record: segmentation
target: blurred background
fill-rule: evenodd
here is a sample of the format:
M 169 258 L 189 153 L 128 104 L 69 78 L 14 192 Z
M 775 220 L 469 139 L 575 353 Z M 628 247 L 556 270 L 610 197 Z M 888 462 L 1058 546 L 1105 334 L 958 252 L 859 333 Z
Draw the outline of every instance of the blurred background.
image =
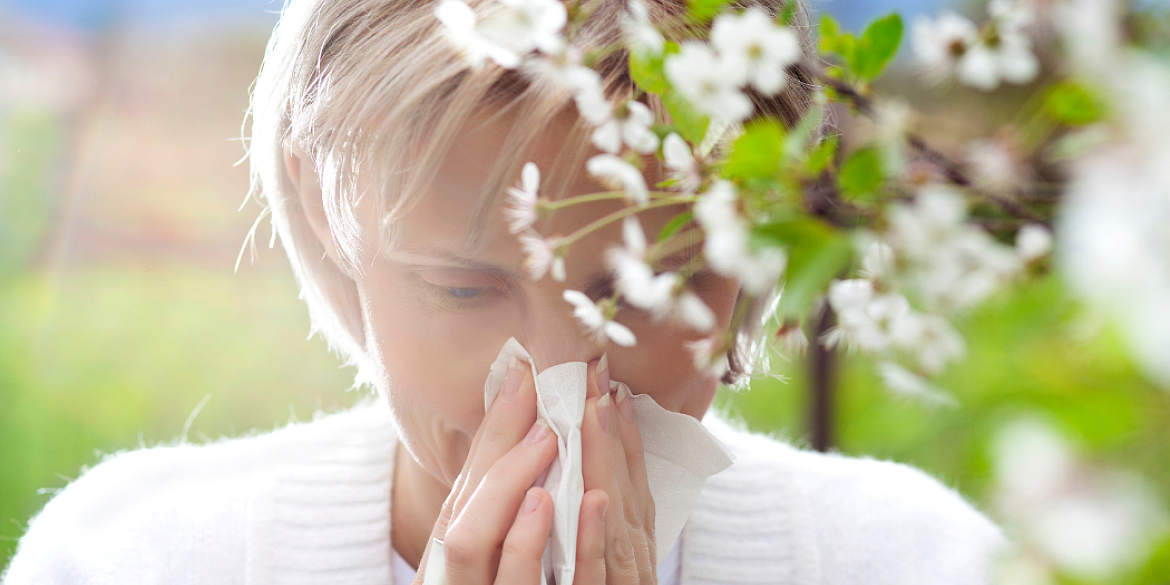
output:
M 260 209 L 244 201 L 249 182 L 240 135 L 249 92 L 280 4 L 266 0 L 0 0 L 0 568 L 5 567 L 30 517 L 60 488 L 107 453 L 185 438 L 197 442 L 269 429 L 353 404 L 363 394 L 346 390 L 353 380 L 317 339 L 307 339 L 308 319 L 282 251 L 261 245 L 256 260 L 233 270 L 243 240 Z M 1005 514 L 1003 468 L 1036 463 L 1004 453 L 1064 453 L 1085 470 L 1103 470 L 1136 486 L 1126 509 L 1090 526 L 1125 534 L 1163 535 L 1161 504 L 1170 500 L 1170 396 L 1143 379 L 1114 337 L 1089 330 L 1057 277 L 1044 276 L 997 298 L 960 323 L 970 345 L 968 359 L 948 371 L 939 383 L 959 400 L 958 407 L 935 407 L 889 395 L 863 358 L 844 356 L 839 363 L 831 439 L 835 449 L 848 454 L 892 459 L 920 466 L 994 514 Z M 803 445 L 811 443 L 806 363 L 777 359 L 775 378 L 757 381 L 749 391 L 721 393 L 716 406 L 751 427 Z M 981 97 L 955 89 L 916 90 L 908 73 L 893 72 L 889 84 L 931 114 L 941 144 L 991 130 L 1009 115 Z M 1124 542 L 1131 553 L 1108 573 L 1133 583 L 1170 583 L 1170 545 L 1162 536 Z M 873 17 L 895 8 L 907 16 L 938 11 L 941 0 L 836 0 L 816 5 L 855 30 Z M 1093 582 L 1105 572 L 1089 570 L 1070 583 Z M 266 222 L 257 233 L 262 244 L 269 238 Z

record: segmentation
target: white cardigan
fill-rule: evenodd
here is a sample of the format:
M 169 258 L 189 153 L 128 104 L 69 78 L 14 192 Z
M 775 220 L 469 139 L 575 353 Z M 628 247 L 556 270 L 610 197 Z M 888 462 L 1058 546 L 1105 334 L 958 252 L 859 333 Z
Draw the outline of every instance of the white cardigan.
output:
M 390 496 L 397 436 L 386 406 L 365 403 L 357 408 L 265 434 L 200 445 L 182 444 L 131 451 L 111 456 L 65 488 L 33 519 L 3 580 L 4 585 L 124 584 L 390 585 L 393 571 L 390 538 Z M 805 452 L 764 437 L 737 431 L 708 415 L 706 423 L 738 456 L 732 467 L 710 479 L 682 535 L 682 584 L 971 585 L 990 583 L 994 556 L 1006 543 L 998 528 L 955 493 L 920 471 L 895 463 Z

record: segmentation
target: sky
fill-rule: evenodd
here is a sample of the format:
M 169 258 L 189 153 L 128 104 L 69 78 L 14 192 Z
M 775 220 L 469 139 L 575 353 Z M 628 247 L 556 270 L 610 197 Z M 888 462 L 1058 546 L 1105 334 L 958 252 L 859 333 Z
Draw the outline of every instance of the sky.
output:
M 155 29 L 198 25 L 215 26 L 233 23 L 275 23 L 276 14 L 284 4 L 282 0 L 0 0 L 0 11 L 48 24 L 59 25 L 80 29 L 98 29 L 109 23 L 121 20 L 123 24 Z M 848 29 L 857 29 L 866 22 L 891 10 L 898 9 L 908 18 L 917 13 L 934 13 L 939 6 L 947 4 L 946 0 L 807 0 L 811 7 L 833 13 Z

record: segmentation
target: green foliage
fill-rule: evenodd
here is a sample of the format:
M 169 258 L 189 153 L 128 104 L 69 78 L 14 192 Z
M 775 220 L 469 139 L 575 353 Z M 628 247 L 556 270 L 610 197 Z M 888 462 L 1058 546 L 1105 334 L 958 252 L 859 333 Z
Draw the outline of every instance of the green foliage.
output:
M 674 92 L 669 92 L 660 96 L 672 120 L 675 130 L 685 140 L 693 144 L 700 144 L 705 136 L 710 121 L 708 117 L 698 112 L 681 96 Z
M 866 202 L 871 201 L 876 190 L 880 185 L 883 178 L 882 163 L 879 150 L 875 147 L 865 147 L 852 152 L 842 163 L 837 179 L 838 188 L 846 199 L 856 202 Z
M 54 491 L 100 460 L 100 454 L 177 439 L 196 404 L 211 396 L 188 434 L 192 442 L 284 425 L 293 413 L 306 420 L 316 408 L 335 410 L 351 405 L 360 395 L 344 391 L 352 382 L 352 371 L 339 369 L 320 340 L 305 340 L 309 322 L 290 274 L 243 269 L 240 273 L 157 266 L 150 270 L 131 268 L 75 268 L 59 279 L 28 274 L 0 277 L 0 491 L 0 571 L 31 516 L 41 508 Z
M 678 52 L 681 48 L 676 42 L 666 41 L 662 54 L 654 55 L 631 52 L 629 58 L 629 70 L 632 78 L 637 85 L 646 92 L 663 95 L 671 89 L 664 70 L 664 62 L 667 57 Z
M 842 353 L 837 411 L 838 447 L 842 453 L 892 459 L 920 467 L 977 501 L 984 510 L 990 511 L 990 441 L 1000 426 L 1020 415 L 1039 415 L 1054 421 L 1093 459 L 1126 469 L 1143 471 L 1165 502 L 1170 500 L 1170 474 L 1165 446 L 1170 443 L 1170 396 L 1143 379 L 1120 342 L 1069 334 L 1080 311 L 1055 275 L 1032 281 L 992 300 L 959 325 L 968 341 L 968 358 L 945 373 L 937 382 L 960 401 L 959 407 L 936 409 L 891 396 L 881 385 L 869 358 Z M 781 435 L 802 444 L 809 431 L 805 416 L 809 391 L 805 360 L 774 360 L 777 379 L 758 379 L 749 392 L 723 392 L 715 405 L 758 431 Z M 1148 572 L 1162 579 L 1139 579 L 1137 584 L 1163 584 L 1170 553 L 1169 546 L 1152 559 Z
M 781 316 L 797 317 L 807 314 L 814 300 L 827 286 L 830 281 L 841 274 L 851 258 L 851 247 L 848 239 L 828 225 L 807 216 L 794 219 L 774 222 L 757 227 L 752 234 L 758 238 L 787 249 L 789 258 L 784 285 L 777 310 Z
M 693 218 L 693 212 L 689 210 L 679 214 L 670 220 L 660 231 L 657 237 L 657 241 L 661 242 L 667 240 L 678 232 L 681 228 L 689 223 Z
M 785 155 L 785 130 L 779 121 L 766 118 L 750 122 L 746 127 L 744 133 L 735 140 L 731 153 L 723 168 L 723 175 L 728 178 L 765 178 L 775 176 Z
M 824 14 L 821 19 L 819 49 L 821 53 L 839 55 L 847 71 L 860 80 L 871 81 L 879 76 L 896 53 L 903 35 L 903 24 L 900 16 L 896 12 L 871 22 L 860 38 L 842 30 L 839 23 L 830 15 Z
M 811 176 L 816 176 L 828 168 L 834 160 L 838 151 L 839 143 L 838 137 L 834 135 L 825 139 L 812 150 L 808 154 L 805 165 L 806 172 Z
M 879 76 L 896 53 L 901 41 L 903 32 L 903 24 L 899 13 L 892 13 L 884 17 L 873 21 L 867 28 L 857 44 L 855 71 L 860 77 L 869 80 L 875 79 Z
M 1084 85 L 1069 81 L 1065 81 L 1052 86 L 1047 91 L 1044 102 L 1045 111 L 1057 122 L 1072 126 L 1086 125 L 1101 120 L 1107 113 L 1104 101 L 1090 89 Z
M 705 23 L 711 20 L 729 4 L 731 0 L 688 0 L 687 4 L 688 8 L 687 13 L 690 19 L 698 23 Z

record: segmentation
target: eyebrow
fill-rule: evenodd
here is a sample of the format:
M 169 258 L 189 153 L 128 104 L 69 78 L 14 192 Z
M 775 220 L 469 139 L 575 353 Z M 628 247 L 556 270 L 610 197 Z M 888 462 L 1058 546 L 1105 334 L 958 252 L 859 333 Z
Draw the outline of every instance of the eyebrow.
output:
M 520 275 L 514 271 L 498 265 L 459 255 L 445 249 L 424 247 L 399 247 L 393 251 L 413 255 L 420 255 L 462 268 L 482 271 L 506 280 L 520 280 Z

